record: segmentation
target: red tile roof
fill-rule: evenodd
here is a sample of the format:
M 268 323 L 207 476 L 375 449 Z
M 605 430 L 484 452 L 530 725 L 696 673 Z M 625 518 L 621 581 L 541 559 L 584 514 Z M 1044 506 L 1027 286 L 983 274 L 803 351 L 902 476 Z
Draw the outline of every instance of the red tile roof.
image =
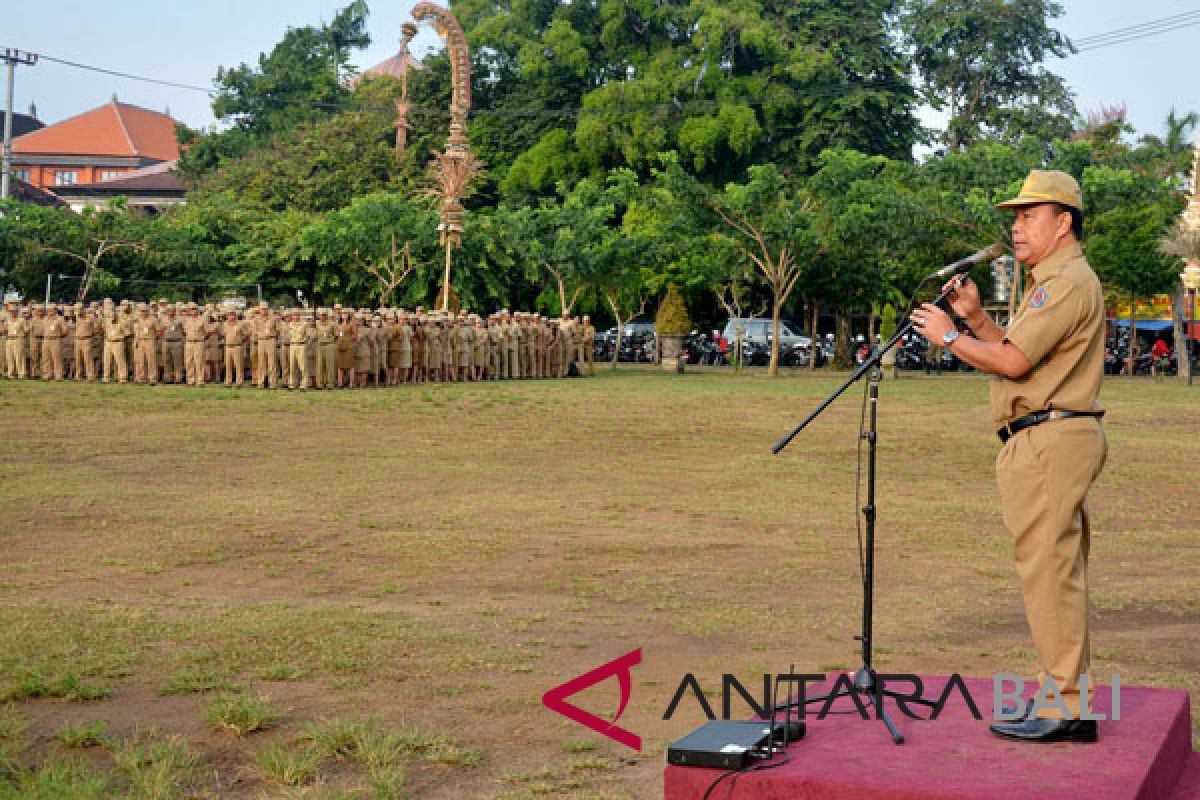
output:
M 15 154 L 133 156 L 169 161 L 178 159 L 180 154 L 175 135 L 175 122 L 169 115 L 114 101 L 103 106 L 14 139 L 12 149 Z
M 368 69 L 364 73 L 352 77 L 346 84 L 348 88 L 354 89 L 367 77 L 372 77 L 382 75 L 390 75 L 398 79 L 403 77 L 409 68 L 420 70 L 426 69 L 422 63 L 405 53 L 397 53 L 397 54 Z

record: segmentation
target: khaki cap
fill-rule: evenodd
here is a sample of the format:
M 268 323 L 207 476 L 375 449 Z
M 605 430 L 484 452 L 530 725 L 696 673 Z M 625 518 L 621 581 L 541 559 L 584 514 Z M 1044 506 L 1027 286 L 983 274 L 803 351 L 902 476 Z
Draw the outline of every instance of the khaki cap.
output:
M 1048 203 L 1057 203 L 1074 209 L 1082 213 L 1083 203 L 1080 187 L 1074 178 L 1065 172 L 1055 171 L 1031 170 L 1024 183 L 1018 196 L 1010 200 L 997 204 L 997 208 L 1011 208 Z
M 139 302 L 136 306 L 136 310 L 140 312 L 144 312 L 148 311 L 148 306 L 144 303 Z
M 197 310 L 198 308 L 197 304 L 194 302 L 189 302 L 187 305 L 187 309 L 190 310 Z

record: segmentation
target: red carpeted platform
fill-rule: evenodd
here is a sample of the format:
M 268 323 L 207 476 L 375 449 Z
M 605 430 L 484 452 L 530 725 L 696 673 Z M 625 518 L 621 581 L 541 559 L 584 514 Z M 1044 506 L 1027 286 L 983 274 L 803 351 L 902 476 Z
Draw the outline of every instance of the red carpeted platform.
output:
M 819 705 L 809 705 L 806 738 L 787 747 L 791 762 L 776 768 L 726 779 L 712 793 L 713 800 L 987 800 L 1084 798 L 1091 800 L 1200 800 L 1200 762 L 1191 750 L 1190 700 L 1185 690 L 1121 687 L 1119 720 L 1099 721 L 1099 742 L 1092 744 L 1031 744 L 1005 741 L 989 733 L 993 695 L 991 679 L 964 679 L 984 719 L 975 721 L 958 691 L 951 695 L 937 721 L 916 721 L 903 716 L 890 698 L 885 706 L 907 742 L 895 746 L 882 721 L 864 721 L 856 713 L 815 719 Z M 667 766 L 665 773 L 665 800 L 700 800 L 721 770 Z M 1111 688 L 1098 687 L 1093 710 L 1111 718 Z M 948 677 L 924 677 L 926 697 L 939 697 Z M 854 711 L 852 700 L 842 697 L 832 708 Z

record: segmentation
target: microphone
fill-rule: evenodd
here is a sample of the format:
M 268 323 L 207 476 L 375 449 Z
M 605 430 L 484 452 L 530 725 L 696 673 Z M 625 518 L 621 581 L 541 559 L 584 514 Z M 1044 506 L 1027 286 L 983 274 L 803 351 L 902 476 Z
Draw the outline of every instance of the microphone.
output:
M 1001 244 L 996 243 L 973 254 L 948 265 L 930 275 L 930 279 L 941 279 L 956 275 L 967 273 L 976 266 L 982 263 L 991 261 L 1003 255 L 1005 249 Z

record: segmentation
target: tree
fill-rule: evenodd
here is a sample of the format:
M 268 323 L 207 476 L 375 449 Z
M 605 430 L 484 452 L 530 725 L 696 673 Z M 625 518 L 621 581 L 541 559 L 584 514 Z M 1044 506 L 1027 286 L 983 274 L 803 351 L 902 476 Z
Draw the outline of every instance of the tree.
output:
M 426 201 L 405 195 L 377 193 L 355 199 L 350 205 L 316 218 L 300 232 L 299 256 L 314 262 L 319 271 L 317 280 L 322 296 L 331 296 L 345 302 L 364 302 L 370 298 L 382 304 L 393 300 L 396 291 L 417 268 L 430 265 L 436 258 L 435 239 L 436 216 Z
M 65 273 L 78 280 L 75 302 L 82 302 L 96 285 L 108 291 L 120 284 L 117 273 L 125 271 L 117 268 L 123 259 L 146 250 L 147 220 L 142 215 L 127 212 L 120 201 L 111 208 L 100 210 L 86 207 L 80 215 L 63 209 L 41 207 L 9 201 L 3 205 L 0 221 L 0 237 L 5 243 L 8 278 L 27 294 L 34 294 L 45 284 L 46 276 Z
M 753 264 L 768 287 L 771 295 L 772 335 L 769 375 L 778 375 L 780 321 L 782 311 L 803 272 L 804 257 L 816 253 L 817 244 L 811 228 L 813 204 L 805 194 L 789 183 L 773 165 L 759 165 L 749 168 L 749 178 L 745 184 L 729 183 L 721 194 L 714 197 L 711 208 L 729 229 L 736 249 Z
M 1183 207 L 1182 197 L 1171 191 L 1163 177 L 1150 173 L 1140 173 L 1132 169 L 1093 165 L 1085 170 L 1082 183 L 1086 202 L 1099 210 L 1088 217 L 1086 226 L 1088 259 L 1101 278 L 1127 292 L 1131 301 L 1130 374 L 1133 372 L 1133 344 L 1136 336 L 1136 307 L 1138 299 L 1172 291 L 1178 279 L 1178 261 L 1160 249 L 1161 240 L 1170 223 Z
M 986 136 L 1013 141 L 1028 133 L 1046 140 L 1069 135 L 1076 112 L 1071 92 L 1062 78 L 1047 71 L 1042 65 L 1049 56 L 1063 57 L 1076 52 L 1068 39 L 1049 24 L 1063 13 L 1062 5 L 1054 0 L 907 0 L 902 22 L 912 57 L 923 79 L 922 98 L 934 108 L 950 114 L 943 141 L 950 151 L 959 150 Z
M 178 131 L 180 142 L 189 145 L 180 161 L 181 172 L 193 178 L 212 170 L 228 159 L 244 154 L 273 135 L 290 131 L 298 124 L 329 117 L 337 106 L 350 100 L 350 91 L 345 87 L 351 50 L 367 47 L 371 43 L 366 30 L 368 11 L 366 0 L 354 0 L 336 13 L 331 23 L 288 29 L 283 38 L 269 53 L 260 53 L 256 66 L 244 64 L 231 68 L 219 67 L 215 80 L 217 93 L 212 105 L 216 119 L 233 124 L 229 129 L 204 135 L 185 129 Z

